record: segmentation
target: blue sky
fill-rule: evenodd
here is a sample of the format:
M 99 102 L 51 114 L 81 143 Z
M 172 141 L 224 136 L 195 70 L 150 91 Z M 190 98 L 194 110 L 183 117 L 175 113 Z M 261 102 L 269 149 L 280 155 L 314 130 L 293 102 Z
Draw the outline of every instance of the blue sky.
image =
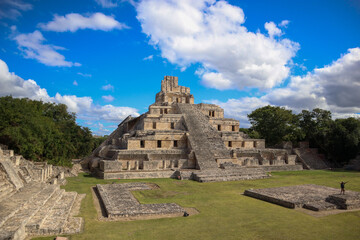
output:
M 358 116 L 360 109 L 360 2 L 356 0 L 268 1 L 163 0 L 83 0 L 72 1 L 38 0 L 34 1 L 16 0 L 0 0 L 0 96 L 9 95 L 66 104 L 70 111 L 76 112 L 79 124 L 89 127 L 97 135 L 109 134 L 128 114 L 135 116 L 146 112 L 148 106 L 154 102 L 155 95 L 160 89 L 160 82 L 165 75 L 178 76 L 180 85 L 190 87 L 196 103 L 204 102 L 217 104 L 224 108 L 227 116 L 240 120 L 241 126 L 248 127 L 246 115 L 257 108 L 268 104 L 287 107 L 295 112 L 316 107 L 331 110 L 334 117 Z

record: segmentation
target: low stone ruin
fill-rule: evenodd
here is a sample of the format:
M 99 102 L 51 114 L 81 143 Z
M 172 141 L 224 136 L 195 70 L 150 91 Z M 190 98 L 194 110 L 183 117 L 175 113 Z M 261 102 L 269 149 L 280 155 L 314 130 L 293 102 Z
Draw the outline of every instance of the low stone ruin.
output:
M 182 216 L 185 210 L 181 207 L 174 203 L 152 204 L 140 204 L 137 200 L 132 194 L 131 191 L 142 190 L 149 190 L 153 187 L 146 183 L 123 183 L 121 184 L 97 184 L 96 187 L 106 212 L 108 218 L 116 219 L 123 218 L 131 219 L 148 218 L 171 217 Z
M 0 240 L 17 239 L 24 239 L 28 236 L 39 235 L 69 234 L 80 232 L 82 228 L 82 218 L 72 216 L 77 214 L 80 207 L 80 203 L 84 195 L 79 195 L 75 192 L 66 192 L 60 188 L 60 184 L 66 184 L 64 172 L 45 163 L 36 163 L 26 160 L 22 156 L 14 155 L 13 151 L 2 145 L 0 148 Z
M 244 191 L 244 195 L 259 199 L 289 208 L 303 208 L 315 211 L 321 211 L 339 209 L 355 209 L 360 208 L 360 193 L 346 190 L 346 193 L 342 196 L 339 189 L 323 186 L 309 184 L 307 185 L 301 185 L 262 189 L 252 189 Z

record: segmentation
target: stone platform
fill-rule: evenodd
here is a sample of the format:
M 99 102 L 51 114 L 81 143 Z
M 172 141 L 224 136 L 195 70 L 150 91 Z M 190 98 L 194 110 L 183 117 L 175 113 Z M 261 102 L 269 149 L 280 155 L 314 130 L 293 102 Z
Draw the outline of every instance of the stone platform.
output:
M 132 194 L 131 191 L 140 190 L 150 190 L 154 187 L 146 183 L 123 183 L 121 184 L 100 184 L 96 185 L 97 190 L 99 194 L 104 207 L 108 218 L 125 218 L 129 219 L 148 218 L 174 217 L 178 216 L 182 216 L 185 210 L 181 207 L 174 203 L 152 204 L 140 204 L 137 200 Z
M 315 211 L 320 211 L 338 209 L 349 209 L 360 208 L 360 193 L 347 190 L 345 195 L 340 195 L 340 189 L 338 189 L 322 186 L 309 184 L 307 185 L 302 185 L 282 187 L 274 188 L 245 190 L 244 195 L 248 196 L 290 208 L 304 208 Z

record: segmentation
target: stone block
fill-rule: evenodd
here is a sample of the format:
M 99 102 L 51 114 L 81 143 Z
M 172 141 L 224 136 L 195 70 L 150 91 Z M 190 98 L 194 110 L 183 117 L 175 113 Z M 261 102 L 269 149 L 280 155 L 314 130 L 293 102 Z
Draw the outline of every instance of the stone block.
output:
M 294 155 L 288 155 L 287 158 L 287 164 L 290 165 L 295 165 L 296 163 L 296 157 L 298 156 Z
M 20 162 L 22 156 L 14 156 L 9 159 L 13 162 L 13 163 L 15 166 L 19 166 Z
M 104 172 L 117 172 L 122 170 L 122 163 L 118 161 L 115 161 L 103 160 L 101 161 L 100 162 L 100 169 Z
M 146 170 L 158 170 L 159 168 L 159 163 L 161 162 L 162 165 L 164 163 L 161 161 L 144 161 L 143 164 L 143 169 Z

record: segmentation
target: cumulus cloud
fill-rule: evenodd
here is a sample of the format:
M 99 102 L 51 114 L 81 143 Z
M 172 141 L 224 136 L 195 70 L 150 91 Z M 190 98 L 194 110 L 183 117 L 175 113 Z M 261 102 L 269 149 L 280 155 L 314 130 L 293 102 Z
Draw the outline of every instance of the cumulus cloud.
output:
M 41 23 L 37 26 L 46 31 L 65 32 L 69 31 L 74 32 L 81 29 L 90 29 L 95 30 L 110 31 L 116 29 L 120 30 L 128 27 L 126 24 L 118 22 L 113 16 L 107 16 L 102 13 L 98 12 L 88 16 L 84 16 L 80 14 L 76 13 L 71 13 L 64 16 L 54 15 L 53 20 L 47 23 Z
M 4 96 L 11 95 L 16 98 L 26 98 L 48 102 L 61 103 L 67 105 L 69 112 L 76 112 L 78 119 L 97 121 L 107 121 L 115 123 L 119 123 L 126 117 L 129 115 L 136 116 L 140 116 L 139 115 L 136 109 L 129 107 L 119 107 L 111 105 L 105 105 L 103 106 L 94 104 L 92 97 L 80 97 L 73 95 L 62 95 L 58 93 L 53 97 L 50 97 L 45 89 L 40 87 L 33 79 L 25 80 L 15 74 L 10 72 L 6 63 L 0 59 L 0 96 Z
M 265 97 L 275 104 L 280 105 L 285 105 L 291 108 L 311 108 L 318 107 L 328 109 L 334 112 L 347 113 L 360 113 L 360 48 L 348 49 L 348 52 L 332 63 L 322 68 L 316 68 L 313 72 L 309 72 L 304 76 L 296 76 L 292 77 L 288 86 L 283 89 L 275 89 Z
M 283 34 L 281 30 L 281 29 L 278 28 L 274 22 L 266 22 L 264 26 L 266 30 L 267 30 L 270 37 L 271 38 L 273 38 L 275 36 L 281 36 Z
M 311 110 L 315 108 L 320 108 L 330 110 L 334 118 L 359 117 L 360 109 L 360 48 L 348 49 L 348 52 L 332 63 L 322 68 L 316 68 L 313 72 L 309 72 L 303 76 L 292 76 L 289 83 L 286 87 L 273 89 L 263 96 L 259 98 L 250 98 L 230 99 L 226 102 L 222 102 L 215 100 L 210 100 L 206 102 L 218 104 L 225 109 L 225 113 L 230 117 L 237 118 L 247 126 L 249 124 L 247 120 L 246 115 L 257 108 L 268 105 L 283 106 L 297 113 L 304 109 Z
M 32 9 L 32 5 L 28 3 L 24 3 L 23 1 L 19 0 L 1 0 L 0 3 L 0 19 L 5 18 L 15 20 L 19 17 L 22 16 L 22 11 L 27 11 Z
M 285 28 L 289 25 L 290 21 L 288 20 L 285 20 L 281 21 L 282 22 L 278 25 L 281 27 L 285 27 Z
M 244 27 L 245 17 L 243 10 L 224 1 L 204 0 L 195 1 L 187 0 L 142 0 L 136 7 L 138 20 L 140 21 L 143 32 L 148 35 L 151 44 L 160 49 L 162 56 L 172 63 L 176 64 L 183 68 L 198 63 L 202 66 L 196 71 L 206 86 L 218 89 L 230 89 L 234 88 L 241 89 L 245 87 L 266 88 L 271 88 L 279 84 L 289 76 L 290 69 L 288 65 L 299 48 L 299 44 L 287 39 L 274 38 L 270 36 L 279 36 L 281 32 L 274 23 L 268 23 L 269 37 L 259 32 L 255 33 L 249 31 Z
M 70 67 L 75 66 L 81 66 L 81 64 L 75 62 L 66 61 L 64 56 L 56 51 L 61 50 L 65 49 L 62 47 L 47 44 L 43 44 L 46 40 L 40 31 L 37 30 L 32 33 L 24 34 L 19 34 L 12 38 L 16 41 L 19 50 L 23 53 L 25 58 L 35 59 L 40 62 L 48 66 Z
M 107 96 L 102 96 L 102 98 L 104 101 L 111 102 L 115 99 L 114 97 L 110 95 L 105 95 Z
M 32 99 L 46 101 L 46 102 L 50 101 L 50 98 L 45 88 L 40 88 L 35 81 L 30 79 L 25 81 L 21 78 L 13 73 L 9 72 L 9 69 L 6 63 L 0 59 L 0 96 L 12 95 L 13 97 L 24 98 L 30 98 Z
M 114 90 L 114 86 L 110 84 L 109 84 L 102 86 L 102 90 Z

